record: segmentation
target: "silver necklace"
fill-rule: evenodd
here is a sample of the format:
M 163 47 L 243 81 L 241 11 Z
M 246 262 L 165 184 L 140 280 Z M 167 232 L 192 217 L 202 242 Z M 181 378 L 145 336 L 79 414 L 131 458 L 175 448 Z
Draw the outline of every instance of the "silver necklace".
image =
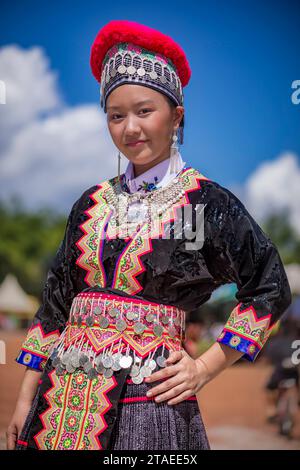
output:
M 113 212 L 113 217 L 115 218 L 116 224 L 121 230 L 134 231 L 143 223 L 147 222 L 148 227 L 151 227 L 151 223 L 154 217 L 161 215 L 170 209 L 185 193 L 182 175 L 182 171 L 165 186 L 154 190 L 148 193 L 144 193 L 137 191 L 131 194 L 123 191 L 120 180 L 106 189 L 104 195 L 106 200 Z

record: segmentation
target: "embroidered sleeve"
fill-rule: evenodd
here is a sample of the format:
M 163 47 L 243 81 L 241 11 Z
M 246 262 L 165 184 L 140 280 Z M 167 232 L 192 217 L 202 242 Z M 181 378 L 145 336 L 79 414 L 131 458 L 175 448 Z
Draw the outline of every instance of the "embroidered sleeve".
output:
M 64 328 L 69 315 L 68 313 L 72 302 L 72 281 L 70 273 L 72 260 L 71 255 L 72 219 L 78 201 L 75 202 L 69 215 L 66 226 L 64 236 L 48 271 L 42 295 L 42 303 L 35 315 L 19 352 L 18 356 L 15 360 L 19 363 L 40 371 L 44 369 L 46 363 L 48 358 L 51 346 L 56 342 Z
M 236 294 L 237 304 L 229 316 L 219 336 L 217 341 L 244 353 L 242 358 L 253 362 L 268 339 L 272 330 L 291 302 L 291 293 L 286 274 L 278 251 L 273 243 L 252 217 L 238 198 L 228 190 L 217 184 L 215 196 L 207 207 L 206 224 L 208 246 L 206 257 L 209 267 L 215 278 L 221 284 L 236 283 L 238 290 Z

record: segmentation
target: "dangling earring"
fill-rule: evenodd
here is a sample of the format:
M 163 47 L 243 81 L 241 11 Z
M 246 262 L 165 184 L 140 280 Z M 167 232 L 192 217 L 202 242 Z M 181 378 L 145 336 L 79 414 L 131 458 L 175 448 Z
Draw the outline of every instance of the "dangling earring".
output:
M 121 170 L 120 172 L 121 162 L 121 155 L 119 150 L 118 155 L 118 180 L 121 187 L 121 181 L 120 176 Z
M 175 128 L 174 131 L 172 139 L 172 144 L 170 148 L 170 173 L 177 173 L 179 172 L 181 168 L 179 164 L 179 152 L 177 143 L 178 139 L 177 135 L 177 131 Z

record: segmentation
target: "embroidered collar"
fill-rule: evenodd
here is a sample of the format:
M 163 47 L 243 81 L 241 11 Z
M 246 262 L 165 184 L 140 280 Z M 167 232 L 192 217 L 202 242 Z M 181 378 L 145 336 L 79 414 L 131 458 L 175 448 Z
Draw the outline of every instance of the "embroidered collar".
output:
M 138 191 L 146 193 L 157 189 L 163 187 L 182 170 L 186 162 L 183 162 L 182 158 L 179 152 L 177 152 L 174 164 L 175 170 L 172 170 L 170 157 L 160 162 L 137 177 L 134 177 L 134 170 L 132 162 L 129 161 L 125 172 L 122 176 L 122 180 L 123 190 L 132 193 Z

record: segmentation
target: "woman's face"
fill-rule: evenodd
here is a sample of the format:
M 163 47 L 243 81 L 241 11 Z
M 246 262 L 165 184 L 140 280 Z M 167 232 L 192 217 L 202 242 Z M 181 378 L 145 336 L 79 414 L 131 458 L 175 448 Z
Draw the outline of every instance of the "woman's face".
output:
M 107 99 L 107 120 L 109 131 L 114 143 L 121 153 L 129 159 L 134 165 L 136 176 L 150 168 L 161 161 L 169 157 L 174 129 L 177 129 L 184 113 L 184 108 L 180 106 L 172 109 L 168 102 L 166 97 L 161 93 L 145 86 L 129 84 L 124 84 L 113 90 Z M 129 145 L 138 141 L 145 141 L 136 145 Z

